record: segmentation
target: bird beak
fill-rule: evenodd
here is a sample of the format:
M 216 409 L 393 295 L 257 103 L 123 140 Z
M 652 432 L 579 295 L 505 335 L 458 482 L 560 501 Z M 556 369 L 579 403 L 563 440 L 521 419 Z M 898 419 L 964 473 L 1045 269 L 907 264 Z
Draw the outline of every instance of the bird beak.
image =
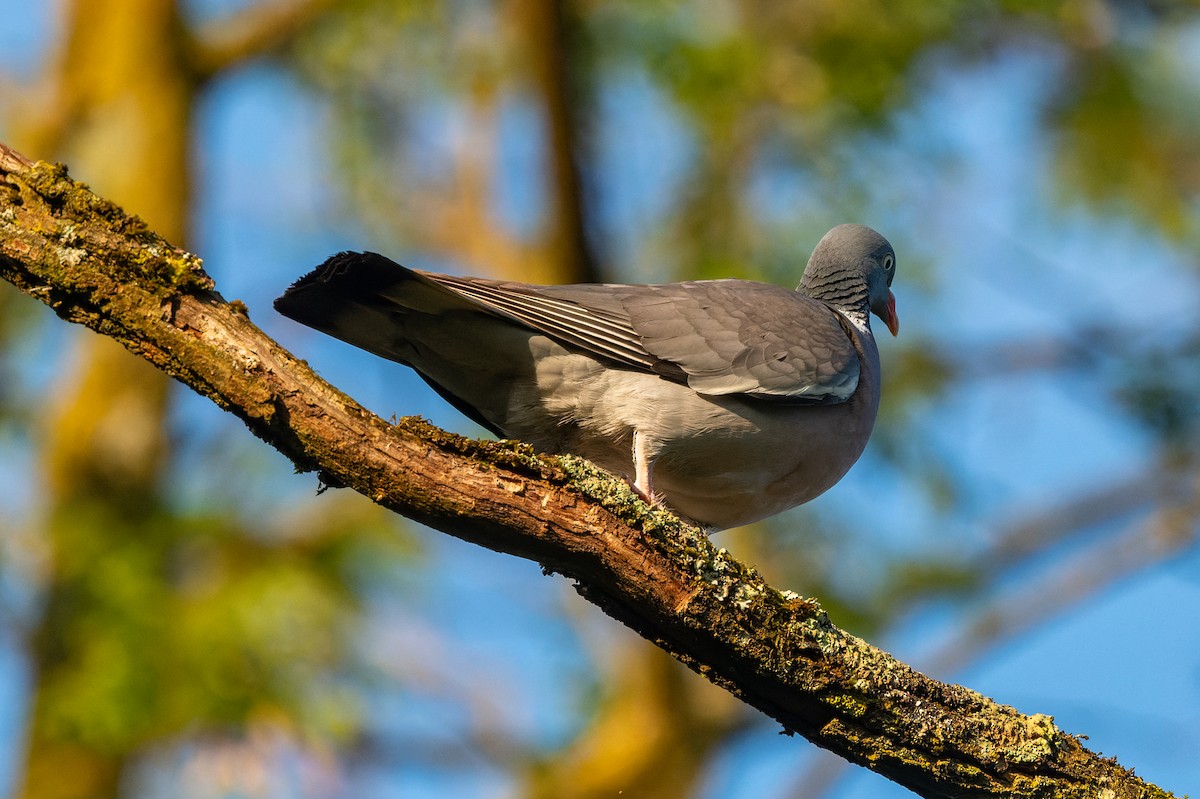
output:
M 885 314 L 879 314 L 891 333 L 894 337 L 898 335 L 899 327 L 899 320 L 896 312 L 894 295 L 889 289 L 887 298 Z

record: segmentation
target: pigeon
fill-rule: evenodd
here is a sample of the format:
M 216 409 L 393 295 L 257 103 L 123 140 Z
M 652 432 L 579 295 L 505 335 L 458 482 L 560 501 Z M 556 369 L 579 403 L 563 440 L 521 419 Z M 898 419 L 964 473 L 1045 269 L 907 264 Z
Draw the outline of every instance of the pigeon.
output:
M 872 431 L 880 401 L 880 362 L 869 319 L 873 312 L 896 336 L 899 325 L 891 287 L 897 262 L 893 248 L 883 236 L 862 224 L 842 224 L 829 231 L 814 248 L 797 289 L 731 278 L 654 285 L 584 284 L 549 286 L 433 273 L 406 268 L 374 252 L 341 252 L 293 284 L 273 305 L 284 316 L 415 370 L 444 400 L 497 436 L 524 440 L 546 454 L 577 454 L 628 480 L 646 498 L 711 531 L 749 524 L 814 499 L 839 481 L 860 456 Z

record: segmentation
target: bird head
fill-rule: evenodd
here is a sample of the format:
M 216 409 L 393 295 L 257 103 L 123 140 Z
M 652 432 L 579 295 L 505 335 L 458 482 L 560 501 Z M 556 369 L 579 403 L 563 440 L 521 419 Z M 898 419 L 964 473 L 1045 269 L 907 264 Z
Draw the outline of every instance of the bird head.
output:
M 899 328 L 894 296 L 890 289 L 895 274 L 896 258 L 893 248 L 884 237 L 869 227 L 857 224 L 842 224 L 830 230 L 818 243 L 809 260 L 798 290 L 840 308 L 860 312 L 870 311 L 884 321 L 893 336 L 897 335 Z

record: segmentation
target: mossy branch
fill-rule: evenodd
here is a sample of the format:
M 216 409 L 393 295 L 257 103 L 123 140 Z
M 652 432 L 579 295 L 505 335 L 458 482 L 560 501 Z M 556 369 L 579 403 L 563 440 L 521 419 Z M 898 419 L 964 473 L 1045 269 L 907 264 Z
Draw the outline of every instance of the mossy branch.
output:
M 299 469 L 319 471 L 330 484 L 347 486 L 390 509 L 475 544 L 539 561 L 545 569 L 571 577 L 582 595 L 704 676 L 811 741 L 928 797 L 1041 797 L 1130 799 L 1171 796 L 1059 730 L 1047 715 L 1024 715 L 966 688 L 934 681 L 832 624 L 816 602 L 771 588 L 756 572 L 713 546 L 706 536 L 662 511 L 647 509 L 622 483 L 577 457 L 540 457 L 524 444 L 469 441 L 410 417 L 390 426 L 326 383 L 249 322 L 242 305 L 221 299 L 197 258 L 172 246 L 134 217 L 70 179 L 62 166 L 33 164 L 0 144 L 0 276 L 47 304 L 60 316 L 109 336 L 240 418 L 252 432 L 290 458 Z

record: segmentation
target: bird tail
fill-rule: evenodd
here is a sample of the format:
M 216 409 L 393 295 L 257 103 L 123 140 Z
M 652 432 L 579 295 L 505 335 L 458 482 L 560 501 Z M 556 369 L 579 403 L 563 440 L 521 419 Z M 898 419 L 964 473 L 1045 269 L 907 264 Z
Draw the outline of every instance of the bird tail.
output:
M 406 318 L 412 311 L 433 313 L 470 304 L 419 273 L 374 252 L 341 252 L 331 257 L 318 267 L 295 282 L 274 303 L 274 308 L 282 315 L 382 357 L 412 366 L 405 334 Z
M 407 268 L 375 252 L 343 252 L 333 256 L 289 287 L 273 304 L 280 314 L 379 356 L 411 367 L 441 396 L 468 417 L 500 436 L 502 430 L 476 405 L 487 404 L 476 397 L 475 403 L 464 400 L 450 386 L 481 370 L 464 367 L 456 347 L 465 347 L 470 351 L 479 349 L 479 343 L 455 328 L 456 311 L 468 311 L 478 316 L 480 309 L 471 301 L 423 273 Z M 429 351 L 432 338 L 442 345 L 438 355 Z M 484 393 L 499 394 L 499 389 Z

